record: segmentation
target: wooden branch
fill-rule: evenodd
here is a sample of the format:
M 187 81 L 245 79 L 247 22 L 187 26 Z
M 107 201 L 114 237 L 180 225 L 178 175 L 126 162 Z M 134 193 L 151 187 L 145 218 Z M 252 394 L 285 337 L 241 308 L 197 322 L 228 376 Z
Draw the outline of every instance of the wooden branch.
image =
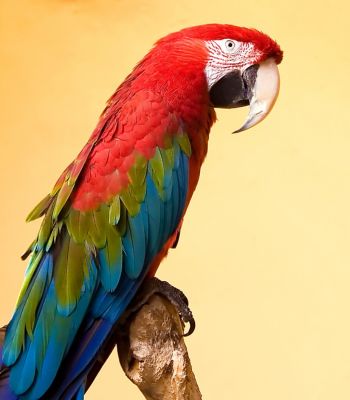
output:
M 166 298 L 155 293 L 149 298 L 148 302 L 139 309 L 137 313 L 128 318 L 127 322 L 117 335 L 117 345 L 120 363 L 126 375 L 140 390 L 147 400 L 198 400 L 202 398 L 193 372 L 183 336 L 184 327 L 176 309 Z

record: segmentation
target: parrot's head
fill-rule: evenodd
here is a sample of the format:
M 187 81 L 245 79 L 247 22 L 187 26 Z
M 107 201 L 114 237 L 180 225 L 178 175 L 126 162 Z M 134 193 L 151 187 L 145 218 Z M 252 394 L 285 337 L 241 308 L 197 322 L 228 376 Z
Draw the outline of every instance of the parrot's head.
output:
M 245 130 L 257 124 L 267 116 L 275 103 L 279 90 L 279 74 L 277 66 L 282 60 L 282 52 L 278 44 L 268 36 L 257 30 L 228 25 L 216 24 L 209 24 L 184 29 L 166 36 L 158 41 L 153 49 L 146 57 L 144 61 L 154 64 L 156 73 L 152 75 L 158 86 L 168 89 L 169 98 L 177 98 L 184 102 L 184 97 L 191 97 L 192 93 L 206 93 L 206 100 L 212 107 L 229 108 L 240 107 L 249 105 L 250 109 L 247 119 L 241 128 L 235 132 Z

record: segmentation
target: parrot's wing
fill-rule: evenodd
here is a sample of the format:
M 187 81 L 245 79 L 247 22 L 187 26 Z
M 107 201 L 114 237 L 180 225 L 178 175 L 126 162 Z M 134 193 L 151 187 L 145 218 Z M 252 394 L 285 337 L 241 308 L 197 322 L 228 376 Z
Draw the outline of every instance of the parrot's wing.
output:
M 68 168 L 51 193 L 30 215 L 30 219 L 45 214 L 37 239 L 32 247 L 33 251 L 15 313 L 9 325 L 3 351 L 3 360 L 11 367 L 10 384 L 15 393 L 28 399 L 36 399 L 44 395 L 50 387 L 80 328 L 83 342 L 77 339 L 73 350 L 77 356 L 71 372 L 78 377 L 96 354 L 114 324 L 130 302 L 153 260 L 166 242 L 175 232 L 183 215 L 188 190 L 190 146 L 189 138 L 178 126 L 174 129 L 174 118 L 163 119 L 160 127 L 153 125 L 153 130 L 159 130 L 158 135 L 139 124 L 127 132 L 115 133 L 122 123 L 116 124 L 110 117 L 101 126 L 100 131 L 94 134 L 75 162 Z

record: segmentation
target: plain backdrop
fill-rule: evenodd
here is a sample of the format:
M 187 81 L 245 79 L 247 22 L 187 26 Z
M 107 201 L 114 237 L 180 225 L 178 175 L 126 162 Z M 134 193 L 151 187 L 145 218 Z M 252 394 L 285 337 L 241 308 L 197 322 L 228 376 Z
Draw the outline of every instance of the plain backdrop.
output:
M 262 124 L 242 134 L 232 135 L 232 131 L 240 127 L 248 109 L 218 111 L 218 121 L 211 133 L 209 153 L 203 169 L 200 183 L 187 214 L 178 246 L 161 266 L 158 276 L 181 288 L 188 296 L 197 321 L 197 330 L 187 341 L 193 365 L 204 399 L 265 400 L 348 400 L 350 396 L 350 255 L 349 179 L 350 171 L 350 104 L 349 7 L 346 1 L 217 0 L 213 1 L 169 0 L 1 0 L 0 5 L 0 241 L 1 245 L 0 280 L 0 324 L 8 323 L 21 285 L 25 264 L 19 258 L 36 235 L 38 223 L 25 224 L 24 219 L 33 206 L 49 191 L 59 174 L 76 155 L 91 133 L 107 99 L 136 63 L 159 37 L 183 27 L 205 23 L 216 22 L 259 28 L 277 40 L 286 54 L 280 67 L 281 79 L 280 96 L 272 113 Z M 143 399 L 137 389 L 124 377 L 114 352 L 86 396 L 87 400 L 108 399 Z

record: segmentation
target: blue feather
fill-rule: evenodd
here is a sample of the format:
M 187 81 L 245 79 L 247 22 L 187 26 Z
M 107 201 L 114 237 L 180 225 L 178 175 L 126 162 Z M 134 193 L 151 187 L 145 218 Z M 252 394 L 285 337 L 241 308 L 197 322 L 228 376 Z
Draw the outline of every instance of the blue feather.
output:
M 173 179 L 171 203 L 172 204 L 171 217 L 171 225 L 175 230 L 177 226 L 176 226 L 179 222 L 177 219 L 178 211 L 181 201 L 181 194 L 179 188 L 178 180 L 178 176 L 176 170 L 173 170 Z
M 74 398 L 74 400 L 82 400 L 84 399 L 85 387 L 86 386 L 82 385 L 77 392 Z
M 26 351 L 25 353 L 13 367 L 12 366 L 10 377 L 10 383 L 11 387 L 15 389 L 15 394 L 21 394 L 27 391 L 29 387 L 33 384 L 36 373 L 36 355 L 35 348 L 30 347 L 29 351 Z M 27 336 L 26 342 L 27 345 L 29 340 Z M 19 370 L 23 373 L 18 373 Z
M 139 214 L 133 217 L 129 217 L 128 226 L 127 232 L 123 239 L 123 245 L 125 253 L 124 262 L 125 272 L 130 279 L 137 279 L 143 269 L 146 251 L 145 244 L 144 236 L 145 236 L 144 230 L 143 219 L 140 211 Z
M 143 201 L 140 207 L 140 213 L 142 217 L 143 224 L 144 230 L 143 229 L 144 234 L 145 250 L 145 264 L 148 265 L 148 260 L 149 262 L 148 256 L 148 252 L 149 234 L 149 221 L 148 210 L 146 201 Z
M 89 312 L 90 312 L 92 317 L 95 318 L 99 318 L 102 316 L 106 309 L 107 309 L 112 305 L 115 298 L 115 294 L 114 293 L 106 292 L 104 288 L 100 285 L 95 295 L 92 303 L 91 304 Z M 119 289 L 121 282 L 119 282 L 118 289 Z
M 55 387 L 55 392 L 50 396 L 50 400 L 72 399 L 72 395 L 68 395 L 68 393 L 75 393 L 78 388 L 85 382 L 85 375 L 81 372 L 87 369 L 90 363 L 92 363 L 97 354 L 100 349 L 101 344 L 105 341 L 114 326 L 108 320 L 99 319 L 87 330 L 84 331 L 79 341 L 79 346 L 77 346 L 77 350 L 73 355 L 65 360 L 64 367 L 70 372 L 64 374 L 64 378 L 59 381 L 57 389 Z
M 149 227 L 149 234 L 148 249 L 150 257 L 146 258 L 151 259 L 156 255 L 159 250 L 160 237 L 159 232 L 161 220 L 162 210 L 162 202 L 150 174 L 148 172 L 146 179 L 146 191 L 145 202 L 147 206 L 148 213 Z
M 113 262 L 113 260 L 109 260 L 108 251 L 107 247 L 109 245 L 107 241 L 106 247 L 99 251 L 98 253 L 100 269 L 100 276 L 102 284 L 107 292 L 111 292 L 115 290 L 119 282 L 122 272 L 123 257 L 121 251 L 119 258 Z M 120 240 L 118 237 L 116 240 Z

